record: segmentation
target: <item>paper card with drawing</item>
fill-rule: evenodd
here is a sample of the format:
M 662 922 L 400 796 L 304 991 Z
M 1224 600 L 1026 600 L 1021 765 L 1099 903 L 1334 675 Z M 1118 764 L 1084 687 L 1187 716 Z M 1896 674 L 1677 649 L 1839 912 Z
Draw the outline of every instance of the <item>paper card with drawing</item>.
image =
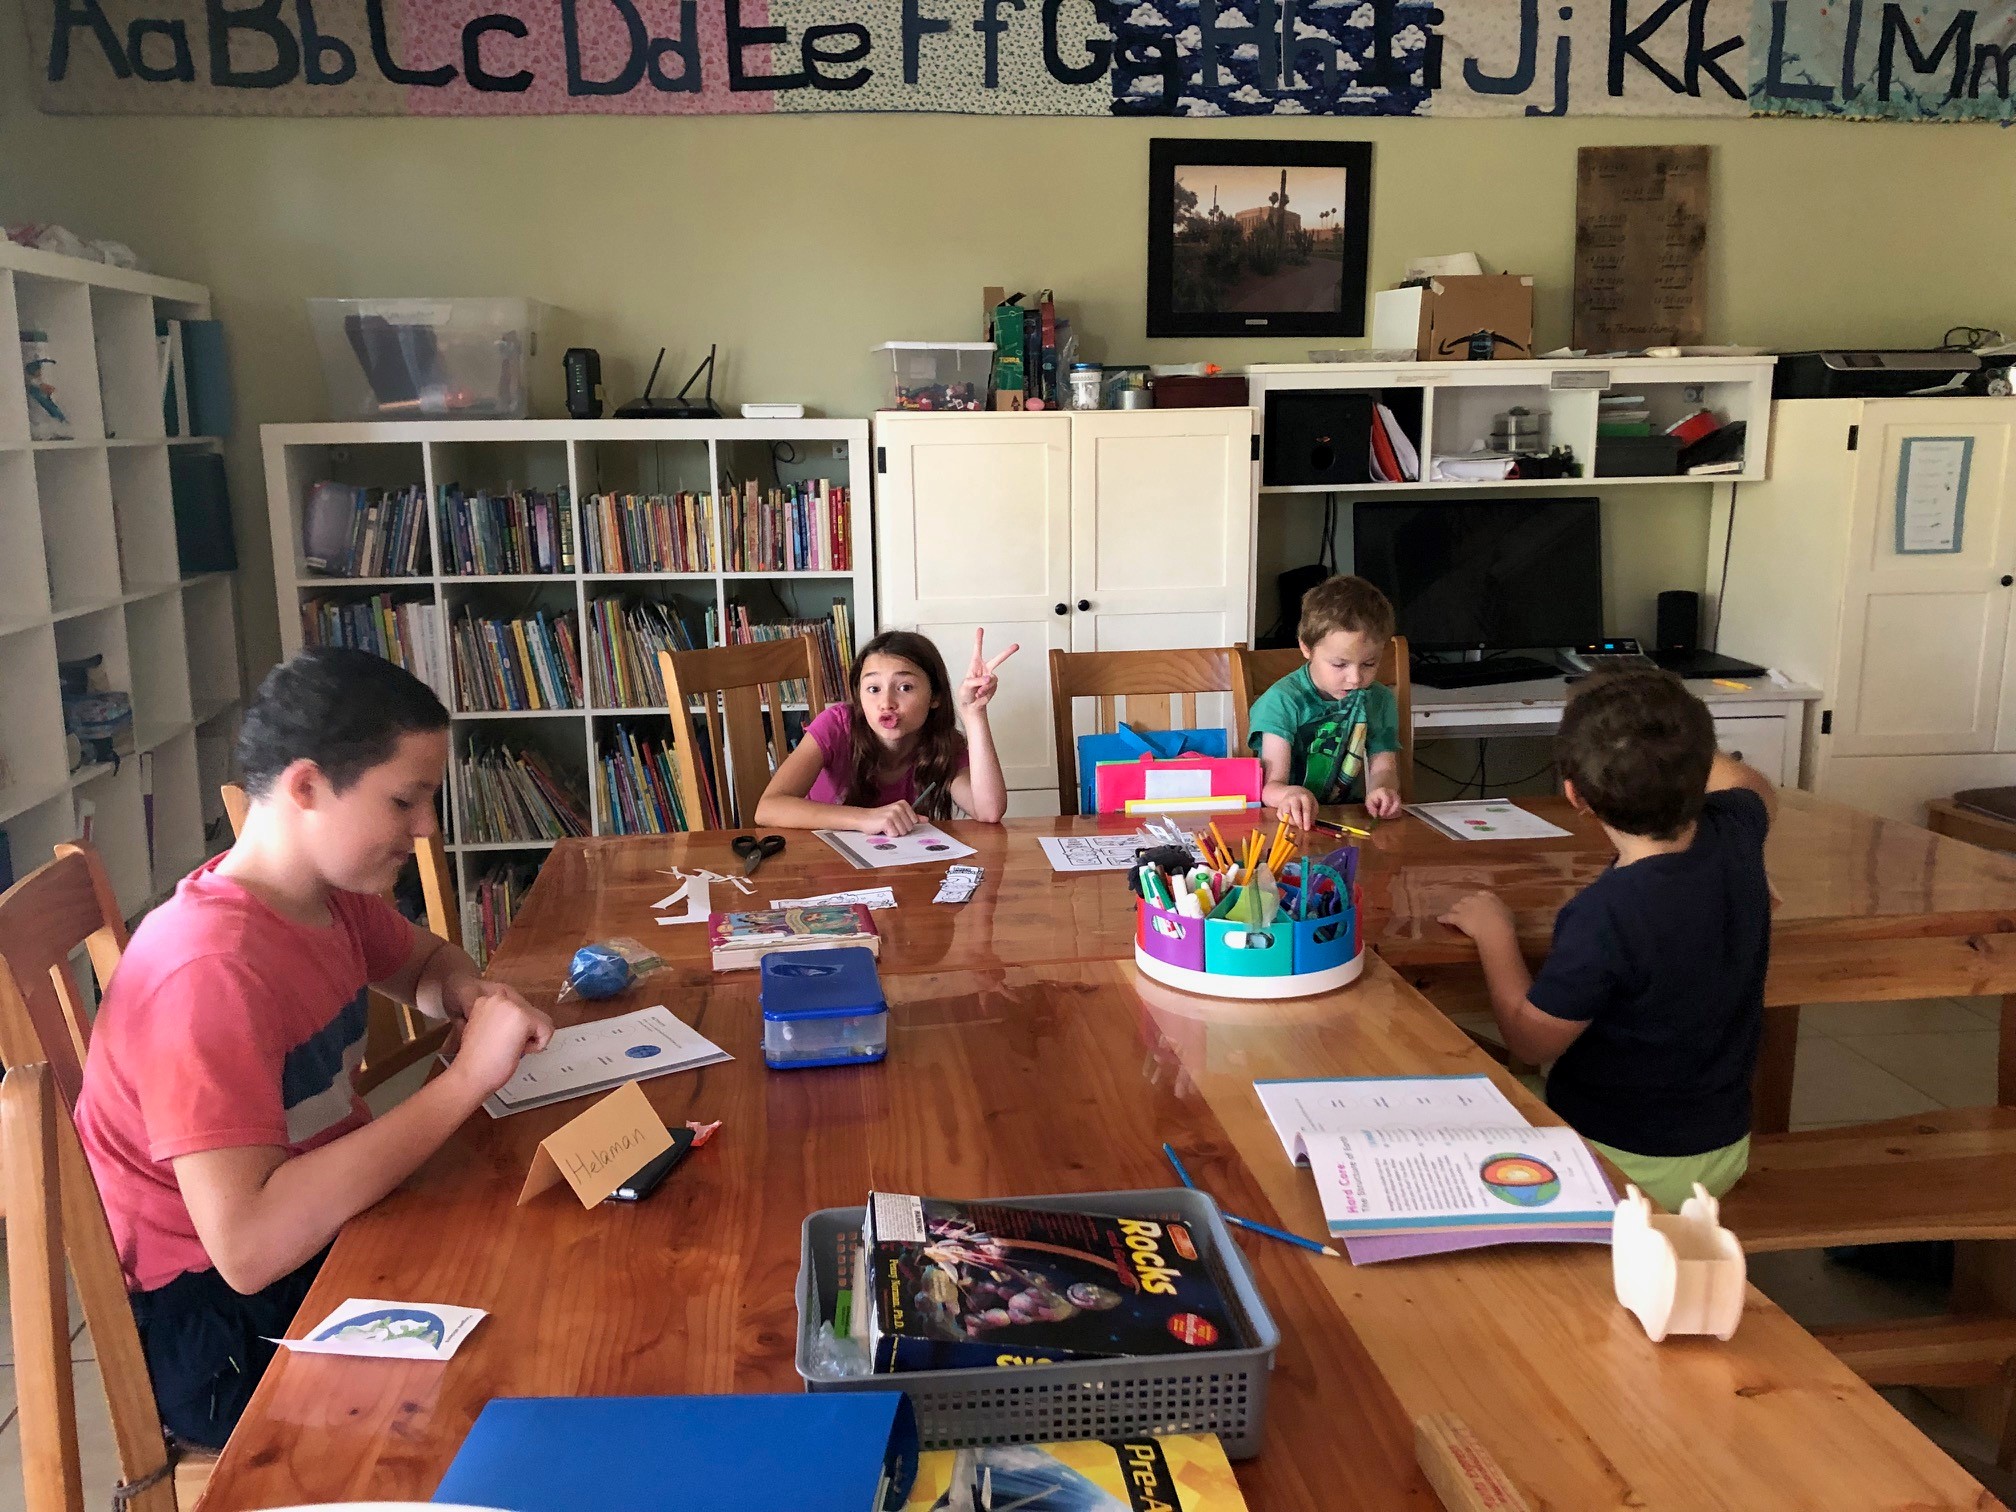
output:
M 309 1330 L 306 1338 L 270 1340 L 293 1352 L 441 1362 L 451 1358 L 476 1325 L 488 1315 L 484 1310 L 443 1304 L 398 1302 L 379 1299 L 349 1299 Z
M 1419 818 L 1443 835 L 1460 840 L 1477 841 L 1558 838 L 1568 837 L 1571 833 L 1512 803 L 1502 800 L 1463 800 L 1409 805 L 1405 811 Z

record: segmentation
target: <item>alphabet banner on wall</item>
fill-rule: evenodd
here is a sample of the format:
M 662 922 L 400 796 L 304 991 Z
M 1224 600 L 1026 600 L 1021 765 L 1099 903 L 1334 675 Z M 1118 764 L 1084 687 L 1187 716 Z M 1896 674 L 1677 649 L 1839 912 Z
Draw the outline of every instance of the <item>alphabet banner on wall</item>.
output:
M 1280 116 L 1799 116 L 2009 123 L 2016 114 L 2016 0 L 1966 5 L 1944 0 L 1211 0 L 23 0 L 46 112 L 98 114 L 418 115 L 697 114 L 880 111 L 1019 115 Z

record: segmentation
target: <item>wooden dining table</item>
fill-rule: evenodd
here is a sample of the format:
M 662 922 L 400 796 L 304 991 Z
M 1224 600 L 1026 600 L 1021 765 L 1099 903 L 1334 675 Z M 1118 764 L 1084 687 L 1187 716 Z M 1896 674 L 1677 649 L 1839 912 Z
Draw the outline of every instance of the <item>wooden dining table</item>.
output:
M 663 1003 L 736 1058 L 642 1084 L 666 1120 L 720 1120 L 724 1128 L 645 1203 L 584 1208 L 561 1188 L 515 1205 L 535 1146 L 583 1103 L 472 1121 L 396 1193 L 346 1225 L 297 1321 L 297 1331 L 352 1296 L 481 1306 L 491 1314 L 446 1365 L 282 1355 L 268 1372 L 213 1475 L 203 1507 L 223 1512 L 323 1501 L 429 1497 L 481 1406 L 494 1396 L 793 1391 L 799 1227 L 813 1209 L 859 1204 L 871 1188 L 973 1198 L 1168 1186 L 1164 1140 L 1229 1211 L 1310 1234 L 1323 1231 L 1313 1181 L 1289 1162 L 1252 1089 L 1258 1077 L 1484 1072 L 1536 1123 L 1556 1120 L 1376 953 L 1350 988 L 1305 1000 L 1253 1004 L 1192 997 L 1142 977 L 1132 964 L 1132 902 L 1118 874 L 1053 874 L 1037 843 L 1040 834 L 1129 826 L 1084 819 L 950 826 L 988 873 L 969 903 L 933 904 L 940 867 L 858 872 L 804 834 L 758 872 L 754 902 L 889 884 L 900 903 L 877 914 L 891 1027 L 888 1061 L 871 1067 L 769 1072 L 761 1060 L 755 972 L 713 973 L 701 925 L 658 926 L 653 911 L 675 866 L 738 870 L 726 833 L 558 844 L 491 968 L 538 1003 L 553 1004 L 570 953 L 588 940 L 630 936 L 661 952 L 668 964 L 621 999 L 556 1008 L 562 1023 Z M 1238 1468 L 1254 1512 L 1436 1507 L 1413 1456 L 1413 1421 L 1431 1413 L 1456 1413 L 1537 1509 L 1982 1508 L 1994 1499 L 1754 1288 L 1734 1339 L 1652 1342 L 1613 1296 L 1607 1248 L 1533 1244 L 1362 1267 L 1248 1235 L 1239 1240 L 1281 1334 L 1260 1454 Z M 1420 916 L 1436 878 L 1409 868 L 1476 867 L 1468 849 L 1444 853 L 1410 820 L 1382 827 L 1368 844 L 1368 939 L 1447 948 Z M 1527 863 L 1558 887 L 1597 862 L 1584 837 Z

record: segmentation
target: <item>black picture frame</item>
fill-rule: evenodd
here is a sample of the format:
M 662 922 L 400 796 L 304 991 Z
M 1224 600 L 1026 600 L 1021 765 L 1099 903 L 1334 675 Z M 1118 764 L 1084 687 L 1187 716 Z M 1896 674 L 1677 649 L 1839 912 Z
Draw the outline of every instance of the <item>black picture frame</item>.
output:
M 1370 142 L 1260 139 L 1153 138 L 1150 143 L 1147 323 L 1148 337 L 1338 337 L 1363 335 L 1366 327 L 1367 267 L 1372 151 Z M 1176 210 L 1179 187 L 1194 195 L 1201 171 L 1217 167 L 1280 171 L 1292 193 L 1293 170 L 1315 170 L 1330 225 L 1313 230 L 1276 221 L 1275 238 L 1307 235 L 1322 248 L 1313 258 L 1305 241 L 1297 269 L 1339 261 L 1334 303 L 1326 290 L 1301 289 L 1289 266 L 1241 273 L 1239 283 L 1259 286 L 1208 291 L 1202 285 L 1211 275 L 1196 239 L 1177 240 Z M 1215 206 L 1218 220 L 1239 223 L 1241 214 L 1268 215 L 1263 206 L 1236 207 L 1230 214 Z M 1281 294 L 1283 308 L 1253 307 L 1253 300 Z M 1341 217 L 1336 216 L 1337 186 L 1328 174 L 1342 172 Z M 1230 307 L 1214 307 L 1217 299 L 1231 294 L 1238 301 Z M 1254 236 L 1254 223 L 1247 222 L 1234 235 Z M 1315 291 L 1323 295 L 1321 308 L 1309 308 Z M 1222 268 L 1226 250 L 1220 247 L 1217 260 Z M 1276 248 L 1263 255 L 1273 261 Z

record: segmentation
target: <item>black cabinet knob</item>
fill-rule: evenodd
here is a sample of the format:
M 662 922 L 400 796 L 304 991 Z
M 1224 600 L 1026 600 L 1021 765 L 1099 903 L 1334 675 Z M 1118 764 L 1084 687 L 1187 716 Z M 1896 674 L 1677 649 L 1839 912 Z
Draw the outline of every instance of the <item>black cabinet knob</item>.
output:
M 2011 586 L 2016 583 L 2016 577 L 2006 574 L 2001 577 L 2000 581 L 2002 586 L 2007 587 Z
M 1077 603 L 1076 607 L 1081 612 L 1088 612 L 1092 607 L 1091 602 L 1087 599 L 1081 599 Z
M 1065 615 L 1070 611 L 1068 605 L 1060 602 L 1054 606 L 1054 613 L 1060 616 Z

